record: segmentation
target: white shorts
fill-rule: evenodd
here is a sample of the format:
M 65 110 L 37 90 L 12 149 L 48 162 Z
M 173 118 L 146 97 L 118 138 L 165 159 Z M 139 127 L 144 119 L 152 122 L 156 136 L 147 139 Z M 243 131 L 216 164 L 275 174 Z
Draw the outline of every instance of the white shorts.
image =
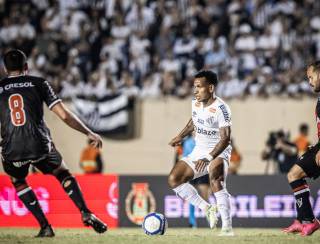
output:
M 183 161 L 189 165 L 192 169 L 194 173 L 194 175 L 193 179 L 199 178 L 200 177 L 209 173 L 208 171 L 209 165 L 206 168 L 203 172 L 199 172 L 195 169 L 195 165 L 196 161 L 205 157 L 211 152 L 211 150 L 199 148 L 195 147 L 193 151 L 187 156 L 182 158 L 181 161 Z M 230 160 L 232 147 L 228 146 L 218 157 L 223 159 L 224 165 L 224 178 L 226 179 Z

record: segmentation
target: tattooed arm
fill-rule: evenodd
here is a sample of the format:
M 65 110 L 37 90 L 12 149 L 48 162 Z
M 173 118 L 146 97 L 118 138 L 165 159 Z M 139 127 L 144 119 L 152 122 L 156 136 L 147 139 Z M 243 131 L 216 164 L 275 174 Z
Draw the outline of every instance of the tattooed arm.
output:
M 219 129 L 220 136 L 220 140 L 216 146 L 214 148 L 209 154 L 211 155 L 213 159 L 217 157 L 219 155 L 230 145 L 231 137 L 231 127 L 229 126 L 225 127 L 223 127 Z

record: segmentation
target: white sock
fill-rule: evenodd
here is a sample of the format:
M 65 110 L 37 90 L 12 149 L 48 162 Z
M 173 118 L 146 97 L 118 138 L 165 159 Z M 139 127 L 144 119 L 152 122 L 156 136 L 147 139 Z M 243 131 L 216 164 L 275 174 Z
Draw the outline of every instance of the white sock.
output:
M 230 199 L 230 195 L 226 189 L 223 189 L 213 194 L 217 197 L 216 198 L 218 210 L 221 216 L 222 224 L 222 228 L 232 227 L 231 208 Z
M 197 191 L 192 185 L 188 183 L 184 183 L 173 189 L 173 191 L 175 191 L 178 196 L 195 206 L 203 210 L 205 210 L 211 205 L 206 201 L 199 195 Z

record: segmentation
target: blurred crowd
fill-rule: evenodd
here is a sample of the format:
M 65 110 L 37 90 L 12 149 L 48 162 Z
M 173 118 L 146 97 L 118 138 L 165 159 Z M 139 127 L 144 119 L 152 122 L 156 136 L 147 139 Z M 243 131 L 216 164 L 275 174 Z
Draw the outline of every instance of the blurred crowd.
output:
M 217 89 L 217 94 L 224 98 L 244 98 L 248 96 L 268 97 L 273 96 L 299 97 L 312 94 L 305 76 L 305 68 L 307 63 L 320 57 L 320 1 L 313 0 L 181 0 L 60 0 L 0 0 L 0 48 L 1 53 L 12 47 L 21 49 L 28 54 L 30 74 L 47 77 L 63 98 L 68 99 L 78 95 L 95 98 L 120 91 L 131 97 L 156 98 L 171 95 L 183 98 L 192 94 L 192 76 L 197 70 L 205 68 L 217 71 L 221 82 Z

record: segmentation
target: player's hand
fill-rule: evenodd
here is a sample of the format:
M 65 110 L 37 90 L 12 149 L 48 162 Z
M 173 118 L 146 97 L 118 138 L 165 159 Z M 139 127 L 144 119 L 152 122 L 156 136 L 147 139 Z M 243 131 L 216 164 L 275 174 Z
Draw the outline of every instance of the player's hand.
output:
M 181 145 L 181 143 L 183 139 L 181 136 L 177 136 L 173 138 L 168 144 L 173 147 L 180 145 Z
M 90 144 L 95 147 L 97 148 L 101 148 L 102 146 L 102 141 L 101 137 L 97 134 L 92 132 L 93 133 L 88 134 L 88 138 L 92 141 Z
M 196 171 L 201 172 L 203 172 L 209 164 L 211 162 L 208 159 L 204 158 L 202 159 L 200 159 L 196 161 L 195 167 Z
M 318 165 L 319 168 L 320 166 L 320 150 L 319 150 L 316 155 L 316 156 L 315 160 L 317 165 Z

